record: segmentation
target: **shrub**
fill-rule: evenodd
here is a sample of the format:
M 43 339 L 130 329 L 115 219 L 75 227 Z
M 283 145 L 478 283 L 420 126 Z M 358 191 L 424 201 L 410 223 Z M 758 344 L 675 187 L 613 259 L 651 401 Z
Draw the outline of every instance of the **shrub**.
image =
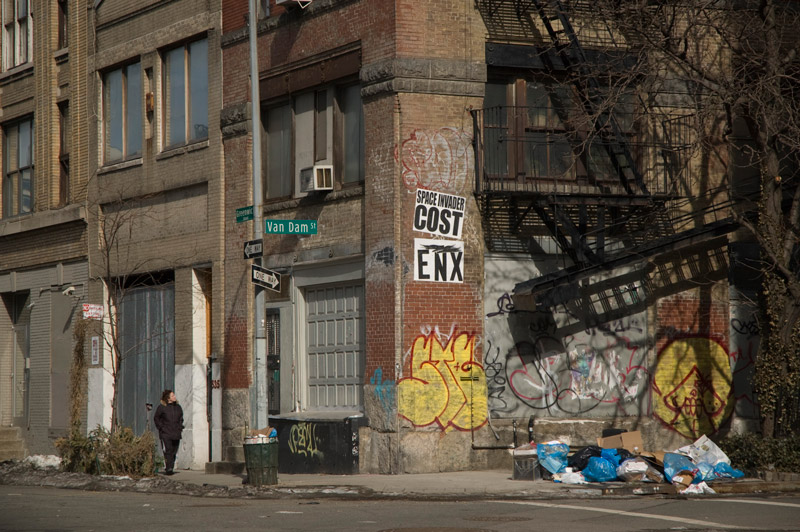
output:
M 800 473 L 800 437 L 794 436 L 785 438 L 765 439 L 755 433 L 734 434 L 721 440 L 718 445 L 729 457 L 733 466 L 750 474 L 763 470 Z
M 95 474 L 127 475 L 135 478 L 153 476 L 162 461 L 156 450 L 155 436 L 149 431 L 137 437 L 130 428 L 124 427 L 117 430 L 113 434 L 103 427 L 99 427 L 85 437 L 73 431 L 69 437 L 56 440 L 56 446 L 62 459 L 62 470 Z

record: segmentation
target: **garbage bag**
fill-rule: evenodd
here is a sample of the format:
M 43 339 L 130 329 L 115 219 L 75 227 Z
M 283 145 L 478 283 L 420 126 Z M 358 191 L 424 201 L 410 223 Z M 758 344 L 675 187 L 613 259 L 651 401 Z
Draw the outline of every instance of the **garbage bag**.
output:
M 612 449 L 604 448 L 601 453 L 601 457 L 607 460 L 613 464 L 615 468 L 620 465 L 621 459 L 619 453 L 617 449 Z
M 718 462 L 714 467 L 713 473 L 714 477 L 719 479 L 724 478 L 739 478 L 744 477 L 744 473 L 738 469 L 734 469 L 730 464 L 723 462 Z
M 581 472 L 577 471 L 573 471 L 571 472 L 567 472 L 554 476 L 554 481 L 566 484 L 586 484 L 588 483 Z
M 664 478 L 662 474 L 642 458 L 637 457 L 626 460 L 619 465 L 616 470 L 617 476 L 622 480 L 627 482 L 640 481 L 663 482 Z
M 666 453 L 663 460 L 665 477 L 668 479 L 672 479 L 679 471 L 688 471 L 692 472 L 692 475 L 697 476 L 698 470 L 697 465 L 688 457 L 684 455 L 675 453 Z M 700 482 L 700 479 L 696 482 Z
M 704 462 L 714 466 L 718 463 L 723 462 L 730 464 L 730 460 L 728 456 L 711 440 L 707 436 L 703 435 L 690 445 L 682 447 L 679 451 L 687 455 L 696 463 L 700 463 Z
M 606 459 L 601 457 L 591 457 L 586 468 L 582 472 L 585 479 L 589 481 L 604 482 L 616 480 L 617 476 L 616 472 L 616 468 L 613 463 Z
M 590 445 L 577 451 L 572 455 L 568 457 L 568 466 L 571 467 L 577 471 L 583 470 L 588 464 L 589 458 L 601 456 L 602 449 L 598 446 L 594 445 Z
M 569 446 L 561 442 L 555 441 L 537 444 L 537 454 L 540 465 L 553 474 L 562 472 L 567 467 L 567 457 L 569 453 Z

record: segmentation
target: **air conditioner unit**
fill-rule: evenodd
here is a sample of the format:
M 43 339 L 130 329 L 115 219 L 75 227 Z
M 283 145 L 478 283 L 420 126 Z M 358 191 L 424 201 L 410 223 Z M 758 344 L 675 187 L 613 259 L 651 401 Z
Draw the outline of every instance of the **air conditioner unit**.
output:
M 300 170 L 300 187 L 302 192 L 324 191 L 333 189 L 333 165 L 315 165 Z

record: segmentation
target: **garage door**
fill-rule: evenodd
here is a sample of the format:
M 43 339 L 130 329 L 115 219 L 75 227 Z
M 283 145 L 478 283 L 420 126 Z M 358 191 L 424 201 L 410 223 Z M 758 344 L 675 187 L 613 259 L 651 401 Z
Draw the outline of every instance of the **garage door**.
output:
M 362 389 L 364 374 L 364 301 L 362 284 L 343 284 L 307 288 L 305 292 L 307 308 L 308 409 L 347 409 L 362 408 Z

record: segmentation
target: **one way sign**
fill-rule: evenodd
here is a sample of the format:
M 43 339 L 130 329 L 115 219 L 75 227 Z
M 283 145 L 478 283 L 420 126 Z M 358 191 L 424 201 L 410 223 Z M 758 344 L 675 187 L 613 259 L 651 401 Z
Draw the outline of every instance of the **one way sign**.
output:
M 245 242 L 244 247 L 244 258 L 247 259 L 261 257 L 263 252 L 263 239 L 258 239 Z
M 253 283 L 276 292 L 281 292 L 281 275 L 278 273 L 258 266 L 254 264 L 251 267 L 251 279 Z

